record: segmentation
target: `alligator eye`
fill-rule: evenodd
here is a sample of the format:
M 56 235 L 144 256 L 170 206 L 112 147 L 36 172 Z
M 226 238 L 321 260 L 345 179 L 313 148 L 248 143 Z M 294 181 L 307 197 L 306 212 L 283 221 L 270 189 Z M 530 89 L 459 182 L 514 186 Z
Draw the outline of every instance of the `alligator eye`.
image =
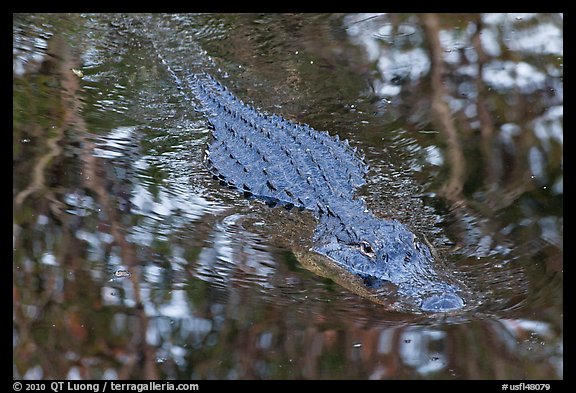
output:
M 371 245 L 367 242 L 364 241 L 360 243 L 360 248 L 361 252 L 365 254 L 370 257 L 374 257 L 375 255 L 374 251 Z

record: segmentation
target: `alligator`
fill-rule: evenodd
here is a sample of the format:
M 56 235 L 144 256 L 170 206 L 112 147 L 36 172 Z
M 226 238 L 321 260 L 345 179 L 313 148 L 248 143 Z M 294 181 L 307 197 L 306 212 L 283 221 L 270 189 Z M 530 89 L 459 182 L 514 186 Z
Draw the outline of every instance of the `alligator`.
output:
M 264 113 L 238 99 L 230 90 L 208 73 L 190 74 L 180 78 L 168 67 L 185 94 L 191 91 L 199 104 L 196 109 L 206 117 L 212 132 L 212 139 L 205 153 L 205 163 L 221 184 L 237 190 L 246 197 L 261 200 L 271 206 L 280 205 L 286 208 L 311 211 L 316 221 L 310 252 L 296 256 L 323 271 L 332 271 L 337 282 L 392 309 L 431 313 L 456 311 L 463 308 L 465 304 L 461 286 L 449 281 L 446 275 L 440 274 L 429 246 L 420 240 L 403 224 L 398 221 L 378 218 L 367 207 L 365 202 L 355 196 L 357 189 L 365 183 L 365 176 L 368 168 L 357 149 L 325 131 L 317 131 L 308 125 L 290 121 L 276 114 Z

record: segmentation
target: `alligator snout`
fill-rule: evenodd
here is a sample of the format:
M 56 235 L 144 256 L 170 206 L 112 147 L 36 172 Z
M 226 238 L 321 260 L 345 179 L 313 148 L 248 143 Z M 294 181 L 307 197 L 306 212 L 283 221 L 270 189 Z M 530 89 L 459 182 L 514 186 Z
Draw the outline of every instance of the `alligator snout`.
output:
M 443 293 L 439 294 L 434 294 L 426 298 L 422 301 L 421 308 L 423 311 L 430 312 L 447 312 L 457 310 L 464 306 L 464 302 L 462 298 L 456 294 L 452 293 Z

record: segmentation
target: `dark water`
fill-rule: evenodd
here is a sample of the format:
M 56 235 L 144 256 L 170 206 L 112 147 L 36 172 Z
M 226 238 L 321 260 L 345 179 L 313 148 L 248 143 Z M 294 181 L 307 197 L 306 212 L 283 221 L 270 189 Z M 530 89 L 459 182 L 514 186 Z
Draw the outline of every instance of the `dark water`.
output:
M 87 15 L 13 15 L 13 378 L 350 379 L 563 379 L 563 16 L 555 14 L 351 15 Z M 210 133 L 204 118 L 192 109 L 195 103 L 182 93 L 157 56 L 159 51 L 176 69 L 214 74 L 247 103 L 345 138 L 364 152 L 370 168 L 367 184 L 359 194 L 379 216 L 398 219 L 433 243 L 447 269 L 465 281 L 473 294 L 474 308 L 452 316 L 413 315 L 389 311 L 303 268 L 290 251 L 295 244 L 308 245 L 315 221 L 304 213 L 289 213 L 240 198 L 214 181 L 201 161 Z

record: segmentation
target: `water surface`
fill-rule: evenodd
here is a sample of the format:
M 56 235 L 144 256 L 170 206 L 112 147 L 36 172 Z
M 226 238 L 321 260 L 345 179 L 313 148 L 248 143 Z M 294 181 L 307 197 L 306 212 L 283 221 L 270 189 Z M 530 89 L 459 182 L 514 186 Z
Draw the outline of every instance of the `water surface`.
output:
M 271 14 L 125 15 L 97 14 L 13 15 L 13 378 L 346 379 L 563 379 L 563 16 L 555 14 L 456 14 L 452 15 L 370 14 Z M 428 239 L 440 255 L 440 263 L 469 285 L 475 307 L 448 317 L 391 312 L 302 267 L 292 252 L 295 245 L 308 245 L 315 221 L 307 213 L 287 212 L 242 198 L 213 180 L 202 159 L 211 134 L 203 114 L 194 111 L 195 100 L 182 92 L 156 53 L 160 52 L 178 72 L 211 72 L 247 103 L 349 140 L 365 154 L 370 170 L 360 195 L 378 216 L 397 219 Z

